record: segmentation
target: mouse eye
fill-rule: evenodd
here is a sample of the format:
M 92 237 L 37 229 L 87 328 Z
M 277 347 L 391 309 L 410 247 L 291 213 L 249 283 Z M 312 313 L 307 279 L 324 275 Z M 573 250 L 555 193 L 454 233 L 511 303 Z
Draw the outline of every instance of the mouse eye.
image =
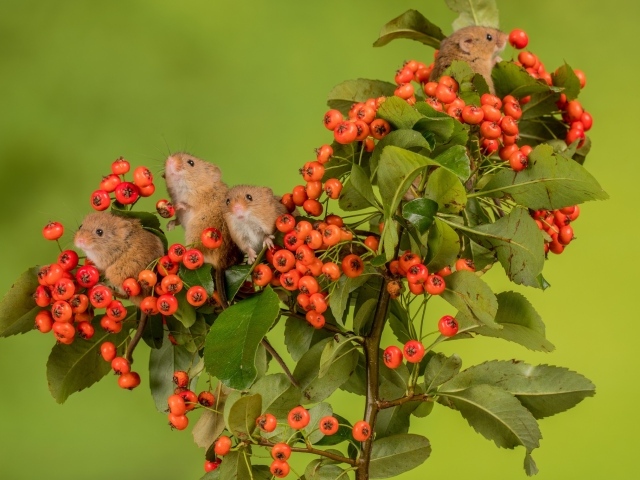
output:
M 491 34 L 487 34 L 486 38 L 487 38 L 488 41 L 492 41 L 493 38 Z
M 102 237 L 104 232 L 103 231 L 102 229 L 96 229 L 96 234 L 100 237 Z
M 226 204 L 227 206 L 230 205 L 230 200 L 228 197 L 226 200 Z
M 80 226 L 79 225 L 78 230 L 81 230 L 83 225 L 81 223 Z
M 193 167 L 195 164 L 193 160 L 189 159 L 187 162 L 189 165 Z
M 248 201 L 252 201 L 252 196 L 248 194 L 247 193 L 246 198 Z

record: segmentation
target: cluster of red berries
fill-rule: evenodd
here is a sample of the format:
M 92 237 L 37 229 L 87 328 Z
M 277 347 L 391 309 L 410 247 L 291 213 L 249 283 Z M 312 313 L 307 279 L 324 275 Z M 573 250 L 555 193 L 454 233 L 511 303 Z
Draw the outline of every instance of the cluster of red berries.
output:
M 580 213 L 579 206 L 570 206 L 555 210 L 540 210 L 532 211 L 531 214 L 541 231 L 546 232 L 549 238 L 545 238 L 544 248 L 546 254 L 550 251 L 555 254 L 561 254 L 569 243 L 575 238 L 573 228 L 570 224 L 577 219 Z
M 125 181 L 125 174 L 129 172 L 131 167 L 128 161 L 121 157 L 113 162 L 111 166 L 112 173 L 103 177 L 98 189 L 91 194 L 91 205 L 95 210 L 100 211 L 106 210 L 110 207 L 112 199 L 110 195 L 113 193 L 115 200 L 122 205 L 134 205 L 140 197 L 150 197 L 155 191 L 155 186 L 153 183 L 153 176 L 151 172 L 147 167 L 141 166 L 134 169 L 133 174 L 133 182 Z
M 284 478 L 289 474 L 290 468 L 288 461 L 291 456 L 292 448 L 288 443 L 280 442 L 269 446 L 273 460 L 270 466 L 270 473 L 277 478 Z M 287 417 L 288 425 L 295 430 L 305 429 L 309 425 L 311 418 L 309 411 L 300 405 L 290 410 Z M 325 416 L 319 420 L 317 429 L 325 436 L 335 435 L 338 431 L 340 426 L 338 419 L 333 416 Z M 365 421 L 357 421 L 352 428 L 352 436 L 356 441 L 363 442 L 370 438 L 372 430 L 369 424 Z M 269 433 L 274 432 L 278 425 L 277 418 L 268 412 L 255 419 L 256 425 L 263 431 Z M 214 453 L 222 458 L 232 450 L 233 442 L 229 436 L 223 435 L 214 442 Z
M 289 291 L 298 291 L 297 302 L 306 313 L 306 320 L 317 329 L 322 328 L 326 322 L 323 314 L 328 308 L 328 291 L 332 282 L 336 282 L 342 274 L 354 279 L 364 272 L 364 262 L 360 255 L 353 253 L 346 255 L 339 264 L 333 261 L 322 261 L 320 253 L 323 258 L 335 251 L 334 259 L 338 262 L 339 248 L 334 248 L 342 242 L 350 242 L 354 240 L 354 234 L 344 226 L 343 219 L 337 215 L 329 215 L 322 221 L 312 223 L 306 220 L 297 221 L 291 214 L 283 214 L 276 220 L 276 228 L 284 234 L 283 241 L 284 248 L 276 245 L 266 253 L 267 264 L 260 264 L 255 267 L 252 274 L 253 283 L 260 287 L 270 284 L 275 287 L 281 287 Z M 379 239 L 371 234 L 363 240 L 362 244 L 372 251 L 377 251 Z
M 168 416 L 169 424 L 172 429 L 183 430 L 187 428 L 189 421 L 187 417 L 187 413 L 199 407 L 211 408 L 215 404 L 216 398 L 210 391 L 203 391 L 198 394 L 189 389 L 190 378 L 187 372 L 183 371 L 175 371 L 173 377 L 173 381 L 176 385 L 174 393 L 168 397 L 167 401 L 168 407 Z
M 141 381 L 139 374 L 136 372 L 131 370 L 131 363 L 125 357 L 117 356 L 117 349 L 116 345 L 109 341 L 102 343 L 100 347 L 101 356 L 105 361 L 110 362 L 114 374 L 118 376 L 118 384 L 121 388 L 131 390 L 139 386 Z

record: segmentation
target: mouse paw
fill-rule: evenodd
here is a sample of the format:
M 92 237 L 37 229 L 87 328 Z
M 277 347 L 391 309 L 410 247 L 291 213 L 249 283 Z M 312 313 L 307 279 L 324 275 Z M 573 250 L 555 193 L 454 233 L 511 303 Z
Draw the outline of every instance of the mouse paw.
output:
M 250 265 L 254 263 L 257 257 L 257 253 L 252 249 L 249 249 L 247 253 L 247 263 Z
M 177 223 L 177 221 L 176 220 L 172 220 L 168 222 L 166 226 L 167 231 L 171 231 L 172 230 L 176 227 Z
M 269 249 L 272 249 L 274 246 L 273 239 L 275 239 L 275 236 L 273 235 L 266 235 L 263 241 L 263 246 L 265 246 Z

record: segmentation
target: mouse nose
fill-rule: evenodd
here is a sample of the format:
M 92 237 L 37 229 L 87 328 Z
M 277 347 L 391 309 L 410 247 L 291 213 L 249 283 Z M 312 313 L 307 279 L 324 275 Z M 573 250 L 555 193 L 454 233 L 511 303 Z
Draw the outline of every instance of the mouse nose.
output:
M 239 203 L 235 203 L 233 206 L 233 213 L 237 216 L 241 217 L 243 216 L 245 212 L 245 208 Z

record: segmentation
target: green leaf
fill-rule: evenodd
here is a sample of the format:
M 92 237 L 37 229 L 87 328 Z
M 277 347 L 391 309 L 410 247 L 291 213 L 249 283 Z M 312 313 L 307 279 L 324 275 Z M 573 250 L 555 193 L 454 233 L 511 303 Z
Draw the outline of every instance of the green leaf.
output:
M 440 48 L 440 43 L 445 37 L 441 29 L 432 23 L 419 12 L 415 10 L 408 10 L 399 16 L 386 23 L 381 29 L 378 40 L 374 42 L 373 47 L 379 47 L 384 46 L 393 40 L 401 38 L 414 40 L 437 49 Z
M 448 7 L 460 15 L 453 21 L 453 27 L 454 31 L 465 27 L 474 25 L 498 28 L 499 22 L 498 9 L 494 0 L 445 0 Z
M 50 392 L 57 403 L 64 403 L 70 395 L 91 386 L 112 370 L 109 362 L 105 362 L 100 353 L 100 345 L 106 341 L 110 341 L 119 347 L 129 335 L 129 329 L 126 325 L 119 334 L 111 334 L 100 329 L 96 329 L 94 336 L 88 340 L 77 337 L 71 345 L 56 344 L 52 349 L 47 362 L 47 379 Z M 136 319 L 136 307 L 128 307 L 128 316 L 122 321 L 129 325 Z M 121 347 L 118 352 L 123 352 Z
M 198 350 L 198 346 L 196 346 L 193 336 L 191 333 L 190 329 L 186 328 L 182 323 L 172 316 L 164 317 L 169 330 L 172 334 L 177 344 L 185 347 L 189 352 L 194 353 Z
M 339 205 L 342 210 L 349 211 L 355 211 L 371 207 L 378 208 L 378 202 L 376 198 L 369 178 L 363 168 L 355 162 L 352 167 L 351 174 L 340 196 Z
M 427 265 L 429 271 L 438 271 L 446 266 L 451 266 L 456 260 L 460 252 L 460 239 L 457 233 L 447 224 L 436 218 L 434 224 L 434 228 L 430 228 L 427 244 L 428 248 Z
M 395 251 L 399 241 L 397 227 L 396 222 L 390 219 L 386 219 L 384 223 L 384 229 L 381 237 L 381 241 L 383 248 L 386 261 L 391 261 L 396 255 Z
M 310 348 L 321 340 L 332 336 L 331 333 L 324 329 L 314 329 L 305 319 L 291 318 L 287 318 L 285 325 L 285 337 L 284 339 L 287 349 L 293 360 L 297 362 Z
M 389 323 L 392 330 L 397 339 L 403 344 L 412 339 L 412 336 L 409 329 L 409 318 L 406 311 L 397 300 L 392 300 L 390 307 Z
M 313 444 L 315 444 L 322 439 L 325 435 L 319 430 L 318 426 L 321 419 L 326 416 L 333 416 L 333 410 L 330 404 L 326 403 L 320 403 L 309 409 L 310 419 L 309 423 L 302 431 L 303 435 Z
M 0 337 L 7 337 L 18 334 L 26 333 L 34 328 L 35 321 L 35 317 L 41 308 L 36 305 L 32 296 L 39 285 L 37 275 L 39 267 L 32 267 L 21 275 L 14 283 L 5 295 L 0 303 Z
M 334 362 L 339 361 L 344 355 L 349 355 L 351 350 L 356 348 L 346 336 L 339 334 L 335 334 L 329 342 L 327 342 L 321 354 L 320 361 L 320 366 L 318 376 L 320 378 L 324 377 L 330 370 Z
M 410 418 L 412 414 L 422 403 L 418 401 L 409 402 L 389 408 L 384 409 L 380 411 L 376 420 L 375 431 L 375 438 L 377 440 L 394 435 L 408 433 L 410 425 Z
M 550 114 L 556 111 L 557 107 L 556 103 L 560 97 L 559 93 L 552 91 L 547 92 L 532 94 L 530 101 L 522 106 L 522 120 L 525 120 Z
M 162 232 L 161 228 L 161 224 L 156 214 L 146 212 L 127 210 L 118 207 L 117 203 L 113 202 L 111 209 L 111 213 L 126 218 L 139 220 L 142 226 L 147 229 L 158 231 Z
M 383 278 L 378 276 L 371 276 L 367 282 L 358 289 L 354 310 L 353 331 L 359 335 L 364 335 L 368 334 L 378 302 L 383 283 Z
M 466 190 L 458 178 L 450 172 L 440 167 L 430 174 L 426 186 L 424 194 L 426 199 L 428 198 L 437 204 L 436 210 L 443 213 L 457 214 L 464 209 L 467 201 Z
M 523 143 L 534 147 L 541 143 L 556 141 L 556 139 L 565 137 L 568 128 L 558 119 L 552 116 L 544 116 L 530 119 L 519 120 L 519 132 L 520 138 Z
M 355 441 L 352 436 L 352 425 L 348 420 L 334 412 L 333 415 L 339 422 L 339 428 L 337 432 L 332 435 L 324 436 L 318 441 L 313 443 L 317 446 L 329 446 L 336 445 L 345 441 L 354 443 Z
M 532 456 L 528 453 L 525 456 L 524 464 L 524 468 L 527 475 L 530 476 L 536 475 L 539 471 L 535 462 Z
M 409 150 L 414 150 L 419 151 L 425 149 L 429 151 L 431 150 L 431 146 L 427 140 L 418 132 L 414 130 L 404 129 L 392 131 L 377 143 L 372 155 L 370 162 L 372 175 L 376 174 L 381 156 L 386 146 L 391 145 Z
M 339 478 L 348 479 L 344 474 L 344 470 L 336 465 L 323 460 L 317 459 L 310 462 L 305 470 L 304 480 L 335 480 Z
M 255 364 L 256 353 L 260 343 L 280 314 L 278 295 L 268 286 L 262 293 L 241 301 L 224 310 L 216 320 L 206 338 L 204 358 L 206 370 L 228 387 L 238 389 L 244 389 L 250 387 L 258 373 Z
M 213 282 L 211 265 L 206 264 L 195 270 L 187 269 L 184 265 L 180 265 L 179 276 L 190 288 L 197 285 L 204 287 L 208 294 L 212 295 L 214 291 L 214 282 Z
M 438 210 L 438 204 L 434 201 L 427 198 L 419 198 L 404 204 L 402 211 L 402 216 L 414 226 L 421 235 L 427 232 L 433 223 L 436 214 Z
M 391 83 L 377 80 L 360 79 L 348 80 L 337 85 L 329 92 L 327 104 L 331 108 L 336 109 L 347 115 L 353 104 L 360 102 L 364 102 L 370 98 L 376 98 L 382 96 L 388 97 L 393 96 L 397 85 Z
M 377 117 L 387 121 L 396 129 L 410 129 L 419 120 L 424 117 L 413 107 L 408 104 L 405 100 L 395 96 L 389 96 L 379 107 L 377 111 Z
M 262 397 L 258 394 L 243 396 L 232 405 L 229 411 L 228 422 L 227 426 L 230 432 L 240 440 L 244 440 L 249 438 L 256 427 L 256 419 L 261 415 L 262 407 Z
M 148 346 L 152 349 L 158 349 L 162 347 L 164 335 L 164 329 L 162 315 L 148 316 L 147 322 L 143 331 L 143 339 Z
M 581 89 L 580 82 L 573 69 L 566 63 L 558 68 L 552 75 L 553 83 L 554 85 L 562 88 L 562 93 L 564 93 L 569 101 L 577 98 Z
M 503 61 L 495 65 L 492 71 L 492 77 L 495 87 L 496 95 L 502 98 L 507 95 L 512 95 L 518 99 L 533 94 L 549 92 L 551 89 L 544 81 L 535 79 L 529 75 L 524 68 L 518 66 L 511 62 Z
M 186 328 L 190 328 L 196 321 L 196 312 L 194 307 L 187 301 L 186 295 L 186 291 L 187 290 L 183 289 L 175 295 L 178 300 L 178 308 L 173 315 L 176 319 L 182 323 Z
M 216 471 L 220 471 L 220 475 L 219 480 L 249 480 L 252 478 L 251 469 L 251 458 L 246 448 L 243 448 L 238 451 L 233 451 L 225 455 L 224 459 L 220 466 Z
M 189 352 L 184 346 L 178 345 L 174 345 L 165 337 L 161 349 L 152 349 L 149 358 L 149 382 L 150 388 L 157 410 L 164 413 L 167 409 L 167 398 L 174 393 L 175 385 L 173 382 L 173 373 L 178 370 L 188 371 L 197 365 L 200 360 L 200 355 Z
M 372 272 L 371 268 L 367 266 L 363 274 L 355 278 L 350 278 L 343 275 L 339 279 L 331 296 L 330 306 L 333 316 L 337 319 L 342 319 L 346 309 L 347 309 L 350 294 L 368 281 Z
M 595 179 L 587 170 L 576 162 L 555 154 L 549 145 L 539 145 L 529 155 L 529 168 L 517 173 L 504 170 L 495 175 L 479 194 L 484 195 L 507 194 L 517 203 L 532 209 L 556 209 L 581 203 L 592 200 L 606 200 L 608 196 Z
M 446 382 L 458 374 L 462 365 L 462 360 L 458 355 L 454 354 L 449 357 L 441 353 L 436 353 L 429 358 L 429 359 L 425 369 L 424 378 L 425 391 L 428 393 L 432 392 L 435 388 Z
M 485 384 L 500 388 L 516 396 L 522 405 L 528 409 L 535 418 L 539 419 L 554 415 L 572 408 L 584 399 L 595 394 L 595 386 L 590 380 L 579 374 L 562 367 L 546 365 L 535 366 L 518 361 L 490 361 L 467 369 L 442 386 L 441 390 L 451 393 L 461 391 L 477 385 Z
M 222 433 L 226 427 L 223 415 L 225 405 L 229 390 L 222 386 L 215 394 L 216 400 L 211 410 L 203 409 L 202 413 L 192 430 L 192 435 L 197 446 L 201 448 L 209 448 Z
M 479 277 L 473 273 L 468 271 L 458 271 L 446 277 L 446 288 L 441 297 L 465 315 L 473 319 L 482 324 L 488 325 L 493 328 L 499 328 L 494 320 L 498 307 L 498 303 L 496 298 L 489 286 Z
M 378 183 L 385 210 L 385 217 L 389 218 L 394 214 L 404 195 L 413 181 L 428 163 L 428 158 L 405 149 L 393 146 L 386 146 L 382 153 L 377 173 Z
M 460 123 L 455 121 L 452 117 L 443 112 L 437 111 L 426 102 L 417 102 L 415 106 L 416 110 L 424 116 L 415 124 L 413 128 L 424 135 L 427 134 L 432 134 L 439 143 L 445 143 L 450 139 L 456 130 L 455 123 Z
M 470 160 L 466 149 L 467 148 L 461 145 L 454 145 L 449 148 L 432 160 L 433 164 L 441 166 L 453 174 L 457 176 L 460 180 L 465 181 L 470 175 Z
M 261 413 L 269 412 L 278 417 L 285 417 L 291 409 L 299 404 L 300 394 L 300 389 L 292 385 L 286 374 L 282 373 L 267 375 L 256 382 L 249 391 L 252 394 L 259 394 L 262 398 L 262 408 Z
M 296 365 L 293 375 L 296 379 L 302 390 L 301 403 L 306 404 L 320 402 L 327 398 L 349 378 L 355 369 L 358 359 L 358 353 L 355 349 L 332 364 L 332 367 L 327 374 L 320 378 L 319 375 L 319 365 L 322 352 L 328 342 L 333 341 L 330 339 L 324 339 L 313 346 L 305 353 Z
M 544 323 L 529 301 L 521 294 L 514 292 L 503 292 L 497 295 L 498 305 L 498 311 L 495 319 L 496 323 L 503 327 L 499 330 L 482 327 L 474 328 L 473 332 L 486 336 L 500 338 L 517 343 L 531 350 L 537 351 L 550 352 L 555 349 L 554 345 L 546 339 Z
M 413 434 L 401 434 L 387 437 L 374 441 L 372 447 L 370 466 L 370 479 L 385 478 L 390 478 L 411 470 L 422 464 L 429 456 L 431 452 L 431 446 L 429 441 L 424 436 Z
M 541 435 L 537 422 L 531 413 L 510 393 L 498 387 L 489 385 L 475 385 L 463 390 L 449 391 L 446 384 L 439 389 L 438 395 L 449 401 L 451 407 L 457 409 L 461 414 L 475 430 L 486 438 L 493 441 L 498 447 L 511 449 L 523 444 L 528 453 L 539 446 Z
M 235 265 L 225 270 L 225 274 L 226 292 L 228 301 L 231 302 L 235 297 L 240 288 L 250 275 L 252 270 L 252 265 Z
M 474 233 L 464 232 L 468 236 L 487 249 L 494 250 L 509 279 L 515 283 L 536 287 L 540 286 L 537 278 L 544 266 L 544 241 L 541 232 L 534 221 L 525 209 L 516 207 L 510 213 L 491 224 L 481 225 L 474 227 Z

